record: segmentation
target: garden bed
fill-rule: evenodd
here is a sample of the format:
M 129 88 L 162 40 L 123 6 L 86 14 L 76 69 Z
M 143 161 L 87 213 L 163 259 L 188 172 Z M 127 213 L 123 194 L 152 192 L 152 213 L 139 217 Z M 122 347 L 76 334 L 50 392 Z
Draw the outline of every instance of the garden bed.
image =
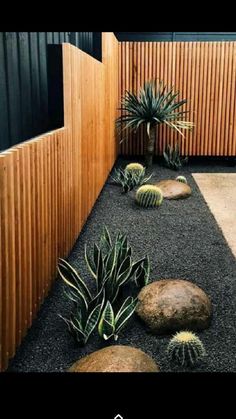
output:
M 236 337 L 235 318 L 236 296 L 236 261 L 190 172 L 235 172 L 235 168 L 224 167 L 220 165 L 188 165 L 179 172 L 174 172 L 157 164 L 153 166 L 154 175 L 151 182 L 169 178 L 173 179 L 179 174 L 185 175 L 192 190 L 192 197 L 182 200 L 165 200 L 158 209 L 143 209 L 136 206 L 134 199 L 135 191 L 122 195 L 120 186 L 113 185 L 109 178 L 68 259 L 78 270 L 81 276 L 88 281 L 92 281 L 88 272 L 84 259 L 84 244 L 91 245 L 99 240 L 103 225 L 106 224 L 110 232 L 114 233 L 119 229 L 127 235 L 136 259 L 148 254 L 151 262 L 151 281 L 158 279 L 180 278 L 188 280 L 200 286 L 210 297 L 213 307 L 213 316 L 210 328 L 198 333 L 207 351 L 206 359 L 192 371 L 220 372 L 236 372 Z M 41 308 L 36 319 L 9 366 L 8 371 L 27 372 L 31 371 L 40 372 L 65 371 L 76 361 L 82 357 L 107 345 L 95 333 L 84 348 L 78 347 L 62 319 L 58 318 L 59 313 L 66 317 L 70 315 L 70 307 L 63 293 L 63 284 L 61 280 L 57 280 Z M 155 336 L 147 332 L 135 314 L 119 337 L 117 344 L 130 345 L 142 350 L 156 360 L 162 372 L 180 370 L 170 366 L 165 352 L 171 335 Z M 128 161 L 120 160 L 116 166 L 125 166 Z

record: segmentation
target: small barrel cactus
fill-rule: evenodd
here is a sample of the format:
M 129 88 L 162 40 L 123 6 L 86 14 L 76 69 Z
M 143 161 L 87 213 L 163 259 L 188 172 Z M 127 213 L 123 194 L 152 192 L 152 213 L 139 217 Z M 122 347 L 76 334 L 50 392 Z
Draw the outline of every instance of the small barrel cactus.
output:
M 187 366 L 193 366 L 201 360 L 205 355 L 205 349 L 201 341 L 194 333 L 187 331 L 182 331 L 178 333 L 171 339 L 167 348 L 167 352 L 169 359 L 175 362 L 182 367 Z
M 144 166 L 140 165 L 142 164 L 136 163 L 132 163 L 128 164 L 125 168 L 125 171 L 128 172 L 132 172 L 138 174 L 142 173 L 144 170 Z
M 182 176 L 177 176 L 176 178 L 176 182 L 177 181 L 187 184 L 187 180 L 186 177 Z
M 160 206 L 163 200 L 163 195 L 161 189 L 154 185 L 143 185 L 137 190 L 136 195 L 136 201 L 140 206 L 145 207 L 155 207 Z

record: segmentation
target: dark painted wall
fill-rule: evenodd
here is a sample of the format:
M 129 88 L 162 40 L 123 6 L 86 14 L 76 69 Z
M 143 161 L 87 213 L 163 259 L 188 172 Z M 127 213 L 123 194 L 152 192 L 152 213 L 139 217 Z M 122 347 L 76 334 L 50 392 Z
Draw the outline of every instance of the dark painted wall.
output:
M 120 41 L 236 41 L 236 32 L 115 32 L 116 37 Z
M 47 54 L 47 45 L 54 44 L 60 44 L 64 42 L 70 42 L 89 54 L 93 55 L 96 59 L 101 59 L 101 33 L 85 32 L 0 32 L 0 150 L 3 150 L 15 144 L 28 139 L 55 128 L 55 121 L 50 120 L 48 91 Z M 58 121 L 58 125 L 63 126 L 63 120 Z

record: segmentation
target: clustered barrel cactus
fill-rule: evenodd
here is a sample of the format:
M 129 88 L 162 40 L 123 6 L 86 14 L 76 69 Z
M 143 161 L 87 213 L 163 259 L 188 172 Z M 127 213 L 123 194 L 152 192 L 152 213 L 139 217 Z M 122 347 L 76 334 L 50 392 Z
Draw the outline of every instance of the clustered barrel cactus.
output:
M 189 331 L 182 331 L 178 333 L 171 339 L 167 348 L 167 352 L 169 359 L 177 363 L 179 366 L 184 367 L 193 366 L 205 356 L 205 349 L 200 339 L 193 333 Z
M 136 174 L 142 173 L 144 169 L 145 169 L 143 165 L 139 163 L 132 163 L 128 164 L 125 168 L 126 173 L 127 172 L 129 172 L 138 173 Z
M 139 206 L 146 207 L 156 207 L 160 206 L 163 200 L 163 195 L 161 189 L 154 185 L 143 185 L 137 190 L 136 197 L 136 201 Z

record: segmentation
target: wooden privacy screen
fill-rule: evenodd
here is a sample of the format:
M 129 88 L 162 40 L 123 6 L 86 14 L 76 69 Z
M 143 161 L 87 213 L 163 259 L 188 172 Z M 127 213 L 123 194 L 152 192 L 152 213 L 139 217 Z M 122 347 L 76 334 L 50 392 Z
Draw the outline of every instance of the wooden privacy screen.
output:
M 162 80 L 169 86 L 175 86 L 175 89 L 180 91 L 180 99 L 188 99 L 188 103 L 182 109 L 191 111 L 186 117 L 195 123 L 196 127 L 192 133 L 187 132 L 186 139 L 182 140 L 180 135 L 163 125 L 158 128 L 158 139 L 155 150 L 155 154 L 162 154 L 165 144 L 179 141 L 181 145 L 181 151 L 183 155 L 196 156 L 236 156 L 236 42 L 121 42 L 119 46 L 119 100 L 126 90 L 136 92 L 148 79 L 157 78 Z M 142 155 L 145 131 L 141 128 L 137 136 L 131 132 L 128 136 L 128 140 L 121 145 L 120 152 L 125 155 Z
M 64 111 L 65 123 L 64 127 L 21 144 L 0 154 L 0 296 L 1 370 L 5 369 L 8 363 L 32 322 L 56 275 L 58 257 L 65 257 L 69 252 L 89 214 L 115 160 L 117 153 L 114 128 L 114 122 L 116 115 L 118 91 L 118 43 L 112 33 L 104 33 L 103 38 L 103 62 L 101 63 L 70 44 L 63 44 Z

